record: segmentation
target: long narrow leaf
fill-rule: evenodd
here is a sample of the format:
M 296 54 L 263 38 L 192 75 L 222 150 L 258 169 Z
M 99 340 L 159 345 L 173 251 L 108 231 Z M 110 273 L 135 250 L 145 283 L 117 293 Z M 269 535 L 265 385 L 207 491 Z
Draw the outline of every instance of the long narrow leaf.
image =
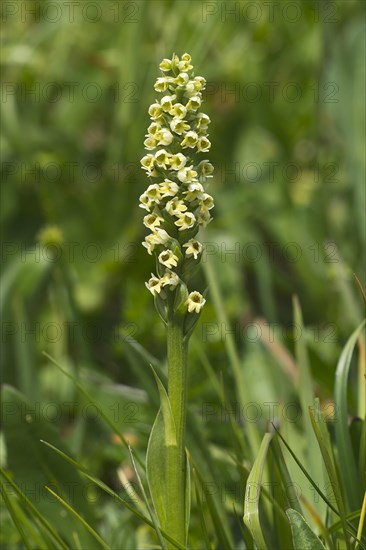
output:
M 103 410 L 84 387 L 80 383 L 75 377 L 61 367 L 59 363 L 51 356 L 47 353 L 43 351 L 43 355 L 49 359 L 63 374 L 72 380 L 75 385 L 78 389 L 96 409 L 98 413 L 108 426 L 120 439 L 128 451 L 129 444 L 120 430 L 114 422 L 105 414 Z M 145 468 L 145 464 L 141 457 L 135 452 L 137 460 L 142 467 Z
M 293 509 L 288 509 L 286 513 L 288 517 L 291 527 L 293 539 L 294 550 L 302 550 L 306 549 L 317 550 L 325 550 L 324 546 L 320 540 L 312 530 L 303 517 L 300 513 Z
M 43 440 L 42 443 L 49 447 L 77 469 L 88 479 L 114 499 L 121 504 L 136 516 L 148 525 L 154 528 L 153 522 L 123 499 L 114 491 L 111 489 L 103 482 L 91 474 L 88 470 L 73 459 L 61 451 L 51 444 Z M 174 545 L 179 550 L 187 550 L 186 547 L 171 537 L 162 529 L 159 530 L 167 541 Z
M 51 494 L 82 524 L 99 544 L 101 545 L 103 549 L 108 550 L 111 548 L 108 545 L 93 528 L 84 519 L 81 515 L 60 496 L 50 488 L 51 487 L 46 486 L 47 491 Z
M 358 479 L 356 461 L 352 450 L 352 446 L 348 423 L 348 413 L 347 392 L 349 371 L 354 348 L 365 324 L 364 320 L 353 333 L 347 342 L 343 350 L 339 360 L 336 372 L 335 385 L 335 407 L 336 413 L 335 432 L 339 461 L 344 466 L 340 469 L 340 473 L 347 498 L 351 511 L 361 506 L 362 496 L 361 488 Z
M 1 492 L 6 506 L 12 519 L 14 524 L 18 531 L 20 535 L 24 545 L 27 550 L 32 550 L 32 546 L 29 543 L 28 537 L 26 535 L 23 529 L 21 522 L 18 517 L 16 510 L 14 508 L 10 498 L 8 496 L 2 481 L 0 481 Z
M 267 547 L 263 534 L 259 514 L 259 507 L 260 491 L 265 463 L 270 442 L 273 436 L 271 433 L 266 433 L 263 438 L 258 454 L 248 478 L 246 488 L 244 507 L 244 515 L 243 519 L 245 524 L 249 529 L 257 546 L 260 550 L 268 548 Z
M 230 534 L 227 528 L 222 514 L 222 510 L 219 511 L 215 500 L 212 494 L 208 489 L 204 479 L 201 473 L 189 452 L 187 451 L 189 460 L 196 473 L 196 475 L 206 499 L 208 509 L 212 520 L 219 544 L 219 547 L 223 550 L 231 550 L 233 547 L 233 542 L 231 539 Z
M 159 541 L 161 545 L 163 550 L 166 550 L 166 545 L 162 538 L 159 526 L 157 520 L 156 516 L 150 505 L 142 482 L 136 465 L 134 460 L 133 453 L 131 447 L 129 447 L 131 461 L 135 472 L 136 476 L 146 507 L 148 511 Z
M 345 519 L 346 515 L 346 510 L 342 490 L 336 468 L 328 430 L 321 410 L 320 409 L 319 400 L 315 399 L 315 410 L 317 421 L 315 418 L 313 411 L 309 407 L 309 413 L 313 427 L 325 465 L 334 494 L 341 521 L 347 548 L 350 549 L 350 543 L 347 531 L 347 524 Z
M 336 507 L 334 507 L 327 497 L 319 488 L 318 484 L 315 483 L 294 452 L 280 433 L 277 429 L 275 425 L 272 423 L 273 428 L 277 433 L 283 443 L 298 466 L 310 483 L 314 489 L 324 501 L 331 510 L 338 516 L 340 516 L 340 514 Z M 350 521 L 346 520 L 349 532 L 354 536 L 356 536 L 356 530 Z
M 3 468 L 0 468 L 0 473 L 10 485 L 23 503 L 27 506 L 32 514 L 39 522 L 44 528 L 52 538 L 56 542 L 57 548 L 61 548 L 64 550 L 68 550 L 67 546 L 56 531 L 42 515 L 38 510 L 22 491 L 19 488 L 15 482 L 11 478 L 4 470 Z

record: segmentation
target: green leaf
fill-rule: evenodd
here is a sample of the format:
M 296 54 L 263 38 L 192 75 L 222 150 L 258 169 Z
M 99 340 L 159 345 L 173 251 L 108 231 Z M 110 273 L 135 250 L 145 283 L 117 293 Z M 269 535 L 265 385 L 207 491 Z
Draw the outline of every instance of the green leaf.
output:
M 68 496 L 73 505 L 90 524 L 95 521 L 93 510 L 86 496 L 85 485 L 78 472 L 52 453 L 41 444 L 40 440 L 46 438 L 61 448 L 65 448 L 53 425 L 48 422 L 42 413 L 41 403 L 30 403 L 16 390 L 9 386 L 4 386 L 2 390 L 4 433 L 7 452 L 7 467 L 11 472 L 15 482 L 39 512 L 52 525 L 57 525 L 57 530 L 71 545 L 74 541 L 72 537 L 76 534 L 84 547 L 93 548 L 93 542 L 89 534 L 71 514 L 66 512 L 56 499 L 50 497 L 45 489 L 46 485 L 56 488 L 59 494 Z
M 203 511 L 203 505 L 200 493 L 199 486 L 199 480 L 197 479 L 197 475 L 195 470 L 193 467 L 193 477 L 195 489 L 195 493 L 197 502 L 197 509 L 200 522 L 201 530 L 203 537 L 203 541 L 205 546 L 205 550 L 213 550 L 210 542 L 206 524 Z
M 57 548 L 61 548 L 63 550 L 67 550 L 67 546 L 52 525 L 47 521 L 43 515 L 32 502 L 23 492 L 7 473 L 2 469 L 0 469 L 0 473 L 7 483 L 6 487 L 2 482 L 3 492 L 5 493 L 11 488 L 18 497 L 19 499 L 28 510 L 33 518 L 34 518 L 43 530 L 44 532 L 48 534 L 55 543 Z
M 51 494 L 65 507 L 65 509 L 73 515 L 89 532 L 92 536 L 101 546 L 105 550 L 109 550 L 109 546 L 107 544 L 93 528 L 89 523 L 85 521 L 83 517 L 59 495 L 50 488 L 46 486 L 46 488 L 49 492 Z
M 217 537 L 219 543 L 218 547 L 223 550 L 231 550 L 234 546 L 228 529 L 226 524 L 224 511 L 219 509 L 217 502 L 212 492 L 208 489 L 208 485 L 205 481 L 201 473 L 189 452 L 187 451 L 189 460 L 195 472 L 196 478 L 200 484 L 200 489 L 205 496 L 205 499 Z
M 16 507 L 15 503 L 10 497 L 7 492 L 3 486 L 3 482 L 1 480 L 0 484 L 1 490 L 1 494 L 6 506 L 13 521 L 15 526 L 17 529 L 22 539 L 24 545 L 27 550 L 33 549 L 29 542 L 29 535 L 25 533 L 21 519 L 19 516 L 19 511 Z
M 342 479 L 345 492 L 351 511 L 361 506 L 362 498 L 361 487 L 358 478 L 356 461 L 352 449 L 352 445 L 348 422 L 348 409 L 347 396 L 348 378 L 353 351 L 358 339 L 365 324 L 364 320 L 353 333 L 347 342 L 342 352 L 337 366 L 335 382 L 335 409 L 336 413 L 335 424 L 335 432 L 339 461 L 343 466 L 340 470 L 340 474 Z
M 299 370 L 299 397 L 303 414 L 304 429 L 306 436 L 306 446 L 305 459 L 308 471 L 312 476 L 321 486 L 325 486 L 324 474 L 322 466 L 321 456 L 315 435 L 307 412 L 309 406 L 313 405 L 315 394 L 314 396 L 312 377 L 308 352 L 304 335 L 305 333 L 302 313 L 298 297 L 293 297 L 294 324 L 300 331 L 300 337 L 296 339 L 295 345 L 296 359 Z M 322 518 L 325 519 L 325 507 L 323 501 L 319 500 L 313 504 Z M 302 513 L 296 506 L 292 506 L 299 512 Z
M 277 438 L 274 438 L 272 442 L 272 451 L 280 473 L 280 477 L 281 481 L 286 488 L 290 488 L 294 487 L 294 484 L 287 467 L 282 451 Z M 293 507 L 297 511 L 300 513 L 302 512 L 301 506 L 297 497 L 296 491 L 294 491 L 290 494 L 288 494 L 288 490 L 286 490 L 286 497 L 289 505 Z
M 293 542 L 294 550 L 302 550 L 306 549 L 317 550 L 325 550 L 324 546 L 320 540 L 311 529 L 303 517 L 299 512 L 291 508 L 286 511 L 291 527 Z
M 154 528 L 153 522 L 137 509 L 135 508 L 122 498 L 102 481 L 89 472 L 86 468 L 59 449 L 53 445 L 45 441 L 41 442 L 61 457 L 78 470 L 88 479 L 103 491 L 126 508 L 146 524 Z M 161 529 L 160 531 L 166 540 L 179 550 L 187 550 L 185 546 L 176 541 Z
M 146 460 L 146 470 L 148 483 L 154 506 L 156 513 L 163 528 L 167 528 L 167 517 L 166 512 L 168 503 L 167 498 L 167 485 L 166 474 L 168 462 L 168 453 L 173 453 L 177 451 L 176 430 L 169 400 L 167 393 L 161 381 L 151 365 L 159 391 L 160 399 L 160 407 L 151 432 L 148 444 Z
M 313 411 L 310 407 L 309 412 L 313 427 L 319 446 L 334 494 L 339 514 L 342 522 L 342 526 L 347 548 L 349 549 L 350 547 L 349 537 L 347 533 L 346 512 L 342 489 L 339 478 L 335 462 L 329 434 L 323 414 L 320 408 L 319 399 L 315 399 Z
M 160 544 L 163 550 L 165 550 L 166 546 L 161 534 L 156 517 L 155 512 L 151 508 L 138 470 L 136 464 L 134 460 L 132 448 L 129 448 L 131 461 L 135 472 L 136 476 L 146 507 L 148 511 L 155 530 Z
M 244 515 L 243 519 L 245 524 L 249 529 L 257 546 L 260 550 L 268 548 L 264 539 L 259 514 L 259 505 L 260 491 L 265 463 L 270 442 L 274 434 L 266 433 L 263 438 L 258 454 L 248 478 L 246 486 L 246 490 L 244 504 Z
M 120 439 L 127 449 L 129 449 L 129 445 L 125 438 L 123 434 L 114 421 L 106 414 L 101 406 L 97 402 L 76 378 L 76 377 L 71 374 L 60 366 L 60 364 L 51 356 L 47 353 L 43 351 L 43 355 L 49 359 L 64 375 L 72 380 L 76 388 L 87 398 L 88 402 L 92 404 L 98 412 L 99 416 L 103 419 L 106 424 Z M 140 465 L 144 468 L 144 462 L 135 451 L 135 455 Z

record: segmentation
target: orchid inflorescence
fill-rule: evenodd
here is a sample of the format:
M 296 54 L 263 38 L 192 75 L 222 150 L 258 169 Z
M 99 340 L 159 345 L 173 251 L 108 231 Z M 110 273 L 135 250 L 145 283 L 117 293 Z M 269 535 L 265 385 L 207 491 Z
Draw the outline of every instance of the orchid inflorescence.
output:
M 140 207 L 149 212 L 144 218 L 144 225 L 151 231 L 143 243 L 149 253 L 157 256 L 157 275 L 152 275 L 146 285 L 155 298 L 158 311 L 165 321 L 169 306 L 176 312 L 199 314 L 205 302 L 203 295 L 196 290 L 188 291 L 189 277 L 200 260 L 203 252 L 203 245 L 195 238 L 200 227 L 205 227 L 211 220 L 210 211 L 214 205 L 213 198 L 206 192 L 207 180 L 213 175 L 213 165 L 207 160 L 197 160 L 197 154 L 208 151 L 211 145 L 207 131 L 211 119 L 201 111 L 202 95 L 206 82 L 202 76 L 194 76 L 190 55 L 186 53 L 179 58 L 175 53 L 171 59 L 165 59 L 159 64 L 163 75 L 157 79 L 154 88 L 164 96 L 152 104 L 149 109 L 151 120 L 144 144 L 149 153 L 141 159 L 141 166 L 154 181 L 140 197 Z

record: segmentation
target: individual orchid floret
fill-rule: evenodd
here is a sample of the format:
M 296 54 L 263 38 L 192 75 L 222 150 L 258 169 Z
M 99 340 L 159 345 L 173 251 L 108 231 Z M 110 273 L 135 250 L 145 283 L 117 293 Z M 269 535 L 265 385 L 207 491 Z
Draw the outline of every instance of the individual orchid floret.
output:
M 158 184 L 152 184 L 146 189 L 146 194 L 150 200 L 154 202 L 155 203 L 159 203 L 162 197 L 159 186 Z
M 172 110 L 174 101 L 176 100 L 176 95 L 167 95 L 163 97 L 160 102 L 161 107 L 164 112 L 168 112 Z
M 148 228 L 148 229 L 153 230 L 161 225 L 161 224 L 164 220 L 163 218 L 154 213 L 145 216 L 143 220 L 144 225 Z
M 142 194 L 139 199 L 140 201 L 139 207 L 144 209 L 150 212 L 154 204 L 152 200 L 148 197 L 147 193 L 146 192 Z
M 166 146 L 171 144 L 173 140 L 173 134 L 166 128 L 161 128 L 155 135 L 157 142 L 158 145 L 162 145 Z
M 197 182 L 193 182 L 188 184 L 188 190 L 184 192 L 185 198 L 187 201 L 192 202 L 198 199 L 202 199 L 202 198 L 204 194 L 204 188 L 201 183 Z
M 194 239 L 191 239 L 184 244 L 183 243 L 183 248 L 185 248 L 185 254 L 188 256 L 193 256 L 196 261 L 201 253 L 202 253 L 203 249 L 202 244 L 198 241 Z
M 158 167 L 161 167 L 165 169 L 169 166 L 170 162 L 170 153 L 168 153 L 165 149 L 161 149 L 155 153 L 155 155 L 154 159 Z
M 160 68 L 163 72 L 167 72 L 171 71 L 172 67 L 172 61 L 166 58 L 164 59 L 163 59 L 159 66 Z
M 164 92 L 168 90 L 169 85 L 173 80 L 172 78 L 166 77 L 161 77 L 159 78 L 158 78 L 154 86 L 155 91 L 162 92 Z
M 163 111 L 162 106 L 158 103 L 153 103 L 149 108 L 148 112 L 151 118 L 153 119 L 157 119 L 162 116 Z
M 183 119 L 175 117 L 170 122 L 170 127 L 173 132 L 178 135 L 181 135 L 190 130 L 190 125 Z
M 173 197 L 178 193 L 179 189 L 179 185 L 175 182 L 165 178 L 164 182 L 159 184 L 159 187 L 162 198 L 171 197 Z
M 154 232 L 146 236 L 145 240 L 142 244 L 147 250 L 151 256 L 154 251 L 157 245 L 165 245 L 170 239 L 168 233 L 164 230 L 158 227 L 154 231 Z
M 178 119 L 182 119 L 186 116 L 187 112 L 187 110 L 185 106 L 183 104 L 179 103 L 175 103 L 172 108 L 169 112 L 170 115 Z
M 188 131 L 185 135 L 185 136 L 181 143 L 182 148 L 194 148 L 197 144 L 198 140 L 198 136 L 196 132 L 194 131 Z M 200 140 L 202 139 L 201 137 Z
M 214 201 L 211 195 L 204 193 L 200 199 L 199 203 L 203 210 L 211 210 L 214 206 Z
M 186 302 L 188 308 L 188 312 L 193 313 L 191 312 L 199 313 L 203 307 L 206 301 L 204 297 L 197 291 L 194 291 L 190 293 Z
M 155 296 L 155 295 L 160 293 L 164 283 L 164 279 L 163 278 L 159 278 L 151 274 L 152 275 L 148 282 L 145 283 L 145 285 L 150 292 Z
M 190 212 L 183 212 L 185 213 L 178 214 L 178 219 L 174 222 L 175 224 L 179 229 L 179 231 L 181 231 L 189 229 L 193 227 L 196 221 L 196 218 L 194 214 Z
M 182 87 L 186 85 L 189 79 L 189 75 L 187 73 L 183 72 L 182 71 L 174 80 L 174 82 L 177 86 Z
M 209 151 L 210 147 L 211 147 L 211 143 L 207 137 L 203 136 L 199 138 L 197 144 L 197 151 L 200 152 L 205 152 Z
M 201 105 L 201 98 L 198 96 L 194 96 L 190 98 L 186 106 L 187 110 L 192 111 L 197 111 L 197 110 Z
M 188 166 L 190 167 L 184 167 L 183 169 L 179 170 L 177 176 L 179 180 L 183 183 L 187 183 L 191 182 L 196 181 L 197 171 L 193 170 L 193 166 Z
M 147 137 L 144 142 L 145 148 L 148 150 L 154 150 L 157 146 L 160 143 L 153 137 Z
M 170 269 L 174 267 L 177 267 L 179 259 L 178 256 L 176 256 L 172 250 L 168 249 L 160 253 L 158 257 L 158 260 L 161 264 Z
M 184 167 L 187 161 L 187 157 L 183 154 L 181 153 L 177 153 L 170 158 L 170 165 L 171 169 L 179 171 L 180 170 Z
M 162 278 L 162 283 L 164 287 L 167 286 L 172 290 L 176 288 L 180 281 L 179 277 L 175 272 L 167 270 Z
M 206 179 L 207 178 L 212 178 L 213 176 L 214 168 L 212 164 L 208 161 L 204 160 L 199 163 L 199 164 L 197 168 L 197 171 L 199 175 Z
M 173 198 L 172 200 L 168 201 L 165 207 L 166 210 L 170 215 L 175 216 L 179 216 L 186 211 L 188 207 L 187 206 L 184 202 L 184 201 L 177 198 Z

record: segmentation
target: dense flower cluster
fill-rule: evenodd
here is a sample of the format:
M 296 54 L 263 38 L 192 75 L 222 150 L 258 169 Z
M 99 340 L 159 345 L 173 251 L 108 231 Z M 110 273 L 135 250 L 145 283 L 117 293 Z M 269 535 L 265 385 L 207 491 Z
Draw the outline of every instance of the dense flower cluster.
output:
M 211 119 L 201 111 L 202 95 L 206 82 L 202 76 L 194 76 L 190 55 L 186 53 L 179 58 L 176 54 L 172 59 L 165 59 L 159 64 L 163 75 L 157 79 L 154 89 L 163 96 L 149 107 L 149 113 L 151 120 L 144 144 L 149 153 L 142 158 L 141 165 L 152 182 L 140 198 L 140 207 L 147 211 L 143 224 L 151 231 L 143 243 L 149 254 L 156 254 L 157 262 L 157 276 L 153 275 L 145 285 L 157 299 L 173 303 L 174 307 L 189 313 L 199 313 L 206 301 L 198 291 L 188 291 L 188 279 L 193 267 L 199 262 L 203 249 L 202 245 L 195 237 L 200 227 L 205 227 L 211 220 L 210 211 L 214 205 L 213 199 L 206 191 L 207 180 L 213 175 L 213 166 L 206 160 L 197 160 L 197 154 L 208 151 L 211 145 L 207 131 Z

